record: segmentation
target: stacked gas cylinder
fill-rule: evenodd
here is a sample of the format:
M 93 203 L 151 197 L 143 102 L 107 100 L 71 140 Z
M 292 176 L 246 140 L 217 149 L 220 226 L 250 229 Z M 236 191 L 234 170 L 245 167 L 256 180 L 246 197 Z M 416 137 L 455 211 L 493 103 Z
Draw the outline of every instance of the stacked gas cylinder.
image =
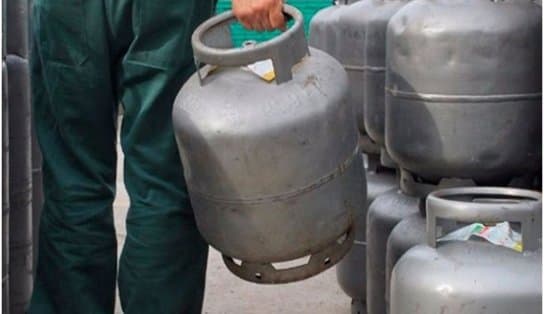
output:
M 381 164 L 378 168 L 395 167 L 399 176 L 398 189 L 391 185 L 372 201 L 366 214 L 366 226 L 360 223 L 355 247 L 337 268 L 338 281 L 345 292 L 353 298 L 352 313 L 440 313 L 445 311 L 473 313 L 533 313 L 541 296 L 540 283 L 540 227 L 533 225 L 540 213 L 540 193 L 513 188 L 540 189 L 541 145 L 541 9 L 534 1 L 432 0 L 363 0 L 353 3 L 339 3 L 318 13 L 311 23 L 310 44 L 327 51 L 341 62 L 350 75 L 351 100 L 359 109 L 356 113 L 363 138 L 368 137 L 379 146 Z M 440 244 L 436 249 L 435 219 L 442 234 L 472 222 L 513 222 L 512 226 L 521 227 L 524 254 L 487 243 Z M 431 263 L 442 252 L 442 266 L 461 260 L 480 259 L 484 264 L 498 258 L 508 261 L 501 265 L 486 265 L 488 272 L 482 271 L 477 262 L 453 270 Z M 368 191 L 374 191 L 374 169 L 370 161 L 367 171 Z M 513 273 L 512 267 L 524 268 L 534 277 Z M 362 147 L 372 161 L 377 149 L 368 149 L 364 140 Z M 516 279 L 522 282 L 516 290 L 509 281 Z M 497 282 L 489 286 L 490 273 Z M 425 273 L 432 269 L 433 282 Z M 524 207 L 523 213 L 509 214 Z M 443 217 L 454 222 L 442 224 Z M 490 290 L 475 294 L 478 289 Z M 406 253 L 394 270 L 396 262 Z M 468 277 L 480 273 L 480 278 Z M 468 281 L 479 288 L 470 287 Z
M 41 181 L 40 160 L 37 145 L 32 145 L 31 121 L 29 62 L 29 0 L 11 0 L 3 2 L 3 73 L 2 77 L 3 107 L 2 117 L 3 125 L 3 166 L 3 223 L 2 228 L 3 240 L 2 244 L 3 254 L 2 274 L 3 278 L 3 313 L 24 313 L 30 299 L 32 287 L 33 263 L 33 225 L 33 180 L 36 180 L 35 187 L 41 187 Z M 39 199 L 40 189 L 35 189 Z M 38 209 L 40 204 L 38 199 L 35 204 Z
M 353 248 L 337 267 L 337 276 L 340 286 L 352 299 L 352 313 L 366 313 L 368 291 L 366 284 L 368 277 L 373 277 L 374 271 L 365 272 L 367 252 L 367 208 L 378 196 L 390 191 L 395 192 L 399 184 L 395 174 L 395 166 L 388 156 L 384 146 L 383 126 L 384 122 L 384 94 L 385 74 L 385 33 L 388 20 L 397 10 L 407 3 L 406 1 L 376 1 L 365 0 L 339 2 L 334 6 L 324 9 L 313 17 L 310 28 L 310 45 L 326 51 L 341 62 L 348 74 L 349 80 L 349 103 L 355 110 L 361 139 L 360 144 L 366 160 L 367 196 L 367 205 L 358 210 L 356 224 L 356 237 Z

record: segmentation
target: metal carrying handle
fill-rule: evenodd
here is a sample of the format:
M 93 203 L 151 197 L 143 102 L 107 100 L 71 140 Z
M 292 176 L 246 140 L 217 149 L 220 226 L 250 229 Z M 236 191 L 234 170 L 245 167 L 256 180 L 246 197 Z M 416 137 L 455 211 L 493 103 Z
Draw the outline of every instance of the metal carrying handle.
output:
M 294 25 L 280 35 L 269 40 L 249 47 L 237 48 L 233 48 L 230 39 L 224 38 L 231 35 L 228 29 L 230 21 L 235 19 L 232 11 L 228 11 L 209 19 L 200 25 L 194 32 L 192 36 L 192 44 L 197 72 L 202 83 L 202 79 L 199 68 L 201 63 L 213 65 L 234 66 L 240 66 L 250 64 L 260 60 L 271 59 L 273 64 L 276 78 L 276 83 L 280 84 L 292 79 L 292 67 L 299 62 L 304 57 L 309 54 L 309 48 L 305 37 L 303 23 L 303 17 L 300 11 L 293 7 L 288 5 L 283 5 L 283 12 L 294 19 Z
M 452 188 L 435 191 L 428 195 L 426 205 L 427 242 L 429 246 L 436 247 L 436 230 L 437 218 L 448 219 L 467 223 L 474 222 L 501 222 L 505 221 L 521 223 L 522 242 L 524 251 L 539 249 L 540 221 L 542 208 L 542 194 L 534 191 L 512 188 L 486 187 L 463 187 L 461 188 Z M 490 202 L 472 202 L 479 197 L 490 197 Z M 467 198 L 467 200 L 456 200 L 455 198 Z

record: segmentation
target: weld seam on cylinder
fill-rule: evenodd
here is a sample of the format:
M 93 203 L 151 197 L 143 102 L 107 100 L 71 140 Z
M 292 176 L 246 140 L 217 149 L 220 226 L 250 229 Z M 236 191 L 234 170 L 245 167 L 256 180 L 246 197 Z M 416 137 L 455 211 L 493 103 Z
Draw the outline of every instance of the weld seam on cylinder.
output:
M 226 203 L 237 204 L 254 204 L 287 200 L 309 192 L 318 188 L 344 173 L 359 155 L 359 146 L 357 145 L 352 154 L 330 173 L 318 179 L 312 183 L 299 189 L 277 195 L 266 196 L 254 198 L 226 199 L 209 195 L 193 188 L 188 187 L 190 193 L 196 194 L 200 197 L 208 200 Z
M 385 72 L 386 68 L 382 66 L 376 66 L 362 65 L 364 66 L 355 65 L 343 64 L 344 69 L 347 71 L 366 72 L 364 71 L 373 72 Z
M 386 92 L 392 96 L 399 98 L 421 100 L 431 102 L 506 102 L 510 101 L 533 100 L 538 99 L 542 97 L 542 93 L 533 93 L 511 94 L 500 94 L 478 95 L 459 95 L 437 94 L 402 91 L 386 87 Z

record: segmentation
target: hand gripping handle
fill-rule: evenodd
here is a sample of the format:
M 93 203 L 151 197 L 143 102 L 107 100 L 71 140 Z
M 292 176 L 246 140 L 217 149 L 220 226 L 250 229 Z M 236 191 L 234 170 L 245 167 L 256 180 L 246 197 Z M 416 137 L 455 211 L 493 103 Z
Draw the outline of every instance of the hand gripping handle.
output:
M 283 9 L 285 14 L 292 17 L 294 21 L 294 25 L 276 37 L 264 42 L 241 48 L 231 48 L 229 26 L 231 21 L 235 19 L 232 11 L 228 11 L 209 19 L 200 25 L 194 32 L 192 36 L 192 44 L 195 62 L 198 70 L 201 63 L 223 66 L 240 66 L 250 64 L 260 60 L 271 59 L 274 67 L 277 85 L 292 79 L 292 67 L 304 57 L 309 54 L 309 48 L 305 37 L 303 25 L 303 16 L 296 8 L 284 4 Z M 197 71 L 201 80 L 200 71 Z

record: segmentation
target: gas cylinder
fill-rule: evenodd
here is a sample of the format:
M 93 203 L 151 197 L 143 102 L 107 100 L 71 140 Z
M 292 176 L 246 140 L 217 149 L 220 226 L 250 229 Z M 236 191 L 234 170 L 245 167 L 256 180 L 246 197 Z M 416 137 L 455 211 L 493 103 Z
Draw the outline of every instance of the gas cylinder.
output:
M 404 170 L 400 170 L 400 189 L 392 193 L 387 193 L 376 199 L 371 205 L 368 212 L 367 225 L 367 260 L 366 267 L 368 276 L 367 283 L 367 301 L 369 314 L 382 314 L 387 312 L 386 300 L 387 256 L 387 246 L 392 230 L 403 220 L 420 212 L 426 196 L 433 191 L 447 187 L 468 186 L 474 185 L 474 181 L 466 179 L 446 178 L 442 179 L 435 185 L 427 183 L 417 182 L 415 177 L 410 173 Z M 404 241 L 408 242 L 417 238 L 417 231 L 410 236 L 405 237 Z
M 480 185 L 503 185 L 512 178 L 531 172 L 541 172 L 541 126 L 542 122 L 541 71 L 541 8 L 532 0 L 483 1 L 479 0 L 415 0 L 402 7 L 390 20 L 387 31 L 387 49 L 385 139 L 387 150 L 397 165 L 433 183 L 444 177 L 470 178 Z
M 402 256 L 406 252 L 414 246 L 425 243 L 426 237 L 425 212 L 422 206 L 419 212 L 406 217 L 395 226 L 388 237 L 386 255 L 386 269 L 385 278 L 386 290 L 385 297 L 387 313 L 389 313 L 390 279 L 392 270 L 397 262 Z M 433 189 L 446 187 L 475 186 L 474 182 L 470 180 L 448 179 L 442 179 L 441 184 Z M 413 186 L 422 185 L 421 183 L 411 182 L 406 177 L 410 178 L 410 174 L 405 171 L 401 171 L 403 180 L 403 186 L 409 185 Z M 526 184 L 530 182 L 519 181 L 517 180 L 510 182 L 509 186 L 519 186 L 523 188 L 535 188 Z
M 351 307 L 352 314 L 359 314 L 366 313 L 366 247 L 366 216 L 368 206 L 380 195 L 398 187 L 398 181 L 396 178 L 395 172 L 390 169 L 382 167 L 376 164 L 370 163 L 366 171 L 367 187 L 367 205 L 356 218 L 355 230 L 356 232 L 354 244 L 352 248 L 349 252 L 338 264 L 336 268 L 338 282 L 343 291 L 352 298 Z
M 28 58 L 29 54 L 29 26 L 28 28 L 29 20 L 29 4 L 32 2 L 28 0 L 6 0 L 5 7 L 5 32 L 4 34 L 6 43 L 6 48 L 5 53 L 19 56 L 23 58 Z
M 384 86 L 385 88 L 386 46 L 386 35 L 387 25 L 391 17 L 403 6 L 409 1 L 407 0 L 371 0 L 372 7 L 365 16 L 365 39 L 363 69 L 364 67 L 364 108 L 363 113 L 365 130 L 371 139 L 380 147 L 381 163 L 394 169 L 395 165 L 384 148 L 385 143 L 384 136 L 384 127 L 385 97 Z
M 432 193 L 428 196 L 426 204 L 427 216 L 426 244 L 413 247 L 399 260 L 393 270 L 391 280 L 391 314 L 417 313 L 426 314 L 444 313 L 493 314 L 519 313 L 524 314 L 540 313 L 542 305 L 541 270 L 542 262 L 541 239 L 541 213 L 542 201 L 540 192 L 511 188 L 469 187 L 440 190 Z M 488 224 L 507 221 L 520 226 L 522 252 L 480 240 L 454 241 L 441 241 L 437 243 L 437 227 L 442 227 L 444 233 L 451 231 L 443 226 L 444 221 L 462 223 L 484 222 Z
M 390 313 L 389 303 L 390 281 L 391 273 L 395 265 L 405 252 L 414 246 L 425 242 L 425 218 L 420 211 L 402 219 L 392 230 L 388 238 L 386 252 L 385 275 L 385 295 L 386 313 Z
M 2 35 L 3 33 L 2 40 L 2 57 L 3 61 L 5 61 L 5 57 L 7 53 L 7 43 L 6 39 L 7 29 L 7 0 L 2 0 L 2 14 L 1 12 L 2 18 Z
M 9 203 L 9 140 L 9 120 L 8 97 L 8 88 L 7 67 L 4 60 L 2 63 L 2 313 L 9 314 L 9 210 L 10 212 Z
M 9 163 L 9 201 L 10 205 L 9 226 L 10 233 L 9 238 L 9 267 L 10 313 L 24 313 L 30 300 L 32 289 L 33 260 L 32 255 L 32 221 L 31 198 L 32 194 L 30 126 L 31 121 L 29 61 L 15 55 L 7 55 L 6 60 L 8 81 L 9 143 L 10 154 Z
M 388 237 L 394 226 L 404 218 L 418 212 L 419 208 L 419 198 L 408 195 L 400 189 L 397 189 L 383 194 L 377 197 L 371 204 L 368 211 L 366 231 L 367 248 L 366 261 L 366 271 L 367 275 L 366 288 L 366 293 L 367 309 L 369 314 L 385 314 L 385 276 L 386 246 Z
M 363 111 L 364 91 L 364 63 L 365 29 L 366 17 L 372 8 L 372 0 L 364 0 L 360 1 L 338 1 L 334 6 L 326 8 L 318 12 L 312 19 L 310 24 L 309 41 L 310 46 L 320 49 L 328 53 L 339 61 L 345 69 L 348 75 L 349 86 L 348 91 L 348 103 L 353 106 L 356 117 L 359 130 L 362 135 L 362 140 L 361 147 L 364 152 L 370 154 L 379 154 L 379 147 L 371 141 L 366 132 L 364 125 Z
M 173 111 L 173 123 L 185 177 L 198 228 L 207 242 L 223 253 L 223 260 L 230 271 L 244 280 L 260 283 L 281 283 L 304 279 L 335 265 L 351 248 L 354 237 L 355 212 L 363 208 L 366 197 L 366 184 L 358 146 L 358 131 L 352 108 L 347 102 L 347 76 L 341 65 L 329 55 L 317 49 L 309 48 L 304 36 L 302 14 L 286 4 L 283 11 L 294 19 L 294 26 L 271 40 L 241 48 L 231 48 L 229 24 L 236 19 L 230 11 L 214 17 L 200 25 L 193 34 L 192 43 L 196 65 L 205 64 L 184 85 L 176 98 Z M 273 64 L 274 82 L 266 81 L 244 66 L 261 62 Z

